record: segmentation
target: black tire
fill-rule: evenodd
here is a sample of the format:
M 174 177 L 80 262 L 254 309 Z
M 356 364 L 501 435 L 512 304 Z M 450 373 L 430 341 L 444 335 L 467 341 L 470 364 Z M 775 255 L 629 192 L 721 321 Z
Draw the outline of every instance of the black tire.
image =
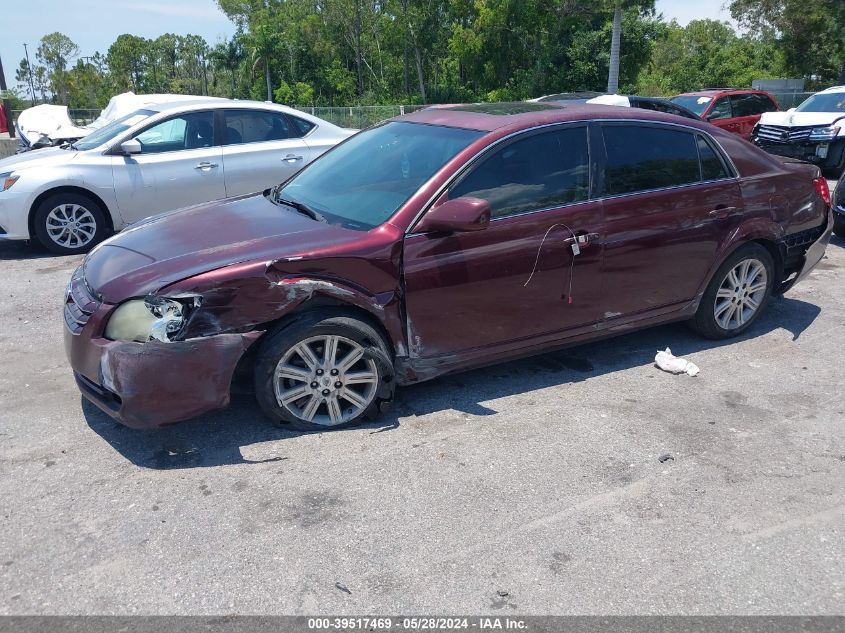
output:
M 108 228 L 105 213 L 100 204 L 90 197 L 79 193 L 67 192 L 69 193 L 57 193 L 46 198 L 39 204 L 34 216 L 34 231 L 38 242 L 51 252 L 61 255 L 74 255 L 87 252 L 106 237 L 108 233 Z M 51 211 L 60 207 L 73 208 L 77 206 L 88 212 L 93 220 L 93 235 L 84 242 L 80 237 L 76 240 L 79 244 L 74 244 L 72 239 L 65 245 L 59 243 L 50 237 L 48 226 Z M 90 228 L 90 224 L 86 224 L 86 228 Z M 81 231 L 78 235 L 84 235 Z
M 359 319 L 334 309 L 306 312 L 265 335 L 259 349 L 254 367 L 255 391 L 258 402 L 266 416 L 277 424 L 300 431 L 322 431 L 350 427 L 377 416 L 385 410 L 393 398 L 395 378 L 388 345 L 376 329 Z M 275 374 L 277 367 L 288 352 L 304 341 L 322 336 L 336 336 L 358 345 L 364 351 L 359 363 L 375 368 L 376 378 L 371 401 L 354 416 L 339 423 L 317 423 L 300 418 L 277 399 Z M 317 408 L 323 421 L 331 415 L 328 408 L 328 399 L 324 400 Z M 301 400 L 290 403 L 295 409 L 298 402 L 310 402 L 311 395 L 304 395 Z M 342 414 L 347 415 L 354 408 L 349 408 Z
M 845 142 L 841 142 L 840 147 L 842 151 L 838 164 L 822 170 L 825 177 L 835 180 L 839 179 L 845 171 Z M 834 149 L 834 145 L 829 149 Z
M 746 331 L 760 316 L 764 311 L 771 297 L 775 275 L 774 261 L 769 252 L 761 245 L 754 243 L 749 243 L 739 248 L 726 259 L 713 276 L 702 298 L 695 316 L 689 322 L 690 327 L 699 334 L 710 339 L 725 339 L 737 336 Z M 766 270 L 766 286 L 758 307 L 745 322 L 737 327 L 727 328 L 722 327 L 715 316 L 717 293 L 728 275 L 739 263 L 751 259 L 759 261 Z
M 835 212 L 834 219 L 833 232 L 841 238 L 845 238 L 845 217 Z

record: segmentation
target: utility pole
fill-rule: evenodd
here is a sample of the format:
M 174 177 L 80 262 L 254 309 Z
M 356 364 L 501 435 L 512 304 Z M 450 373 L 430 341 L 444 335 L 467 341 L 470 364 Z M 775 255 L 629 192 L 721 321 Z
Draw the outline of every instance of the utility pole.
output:
M 28 71 L 30 88 L 31 92 L 32 104 L 34 107 L 36 102 L 35 97 L 34 82 L 33 80 L 32 69 L 28 54 L 27 44 L 25 42 L 23 45 L 25 49 L 25 55 L 27 62 L 27 67 Z
M 621 21 L 622 13 L 621 2 L 617 1 L 614 9 L 613 24 L 610 58 L 608 82 L 607 90 L 608 94 L 618 94 L 618 88 L 620 57 Z

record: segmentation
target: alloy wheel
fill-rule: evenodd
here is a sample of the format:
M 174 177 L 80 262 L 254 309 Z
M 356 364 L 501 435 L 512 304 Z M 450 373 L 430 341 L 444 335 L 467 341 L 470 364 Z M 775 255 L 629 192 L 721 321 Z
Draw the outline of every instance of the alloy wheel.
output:
M 74 249 L 84 247 L 92 241 L 97 231 L 96 221 L 92 213 L 84 207 L 78 204 L 62 204 L 52 209 L 48 214 L 46 220 L 46 226 L 47 234 L 52 241 L 63 248 Z
M 741 327 L 749 321 L 758 311 L 766 295 L 768 284 L 766 268 L 762 262 L 754 258 L 749 258 L 741 261 L 728 272 L 717 292 L 714 305 L 714 316 L 719 326 L 725 330 L 733 330 Z
M 345 337 L 334 335 L 322 335 L 305 339 L 294 345 L 282 356 L 275 369 L 273 385 L 278 404 L 300 420 L 324 426 L 334 426 L 350 421 L 367 409 L 375 397 L 378 384 L 378 372 L 375 362 L 365 355 L 365 350 L 360 344 Z

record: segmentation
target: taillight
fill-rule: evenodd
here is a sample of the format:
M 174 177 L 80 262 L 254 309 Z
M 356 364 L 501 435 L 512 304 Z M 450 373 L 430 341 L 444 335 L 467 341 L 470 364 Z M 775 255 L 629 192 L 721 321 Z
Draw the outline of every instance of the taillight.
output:
M 831 196 L 829 187 L 827 181 L 824 177 L 819 177 L 814 179 L 813 183 L 817 192 L 824 201 L 827 206 L 831 206 Z

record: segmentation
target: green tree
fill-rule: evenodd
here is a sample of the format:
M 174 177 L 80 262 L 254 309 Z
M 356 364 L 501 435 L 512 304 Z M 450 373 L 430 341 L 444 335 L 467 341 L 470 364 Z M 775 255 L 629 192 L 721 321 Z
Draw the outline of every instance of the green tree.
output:
M 750 86 L 753 79 L 778 77 L 784 70 L 783 59 L 773 45 L 757 39 L 739 37 L 728 23 L 711 20 L 694 20 L 685 27 L 681 27 L 674 21 L 664 28 L 661 38 L 654 44 L 650 60 L 642 69 L 638 78 L 638 91 L 647 94 L 674 94 L 708 87 L 729 86 Z
M 209 53 L 209 59 L 212 63 L 214 83 L 216 84 L 218 79 L 225 74 L 228 74 L 230 88 L 228 97 L 234 98 L 237 96 L 238 70 L 244 58 L 244 55 L 240 40 L 240 33 L 230 39 L 219 43 L 212 48 Z
M 815 76 L 822 82 L 845 81 L 845 0 L 732 0 L 729 5 L 732 16 L 759 38 L 773 41 L 784 57 L 787 73 L 809 78 Z
M 113 85 L 119 91 L 131 90 L 137 93 L 145 92 L 150 49 L 150 42 L 144 38 L 129 34 L 121 34 L 109 48 L 106 57 Z

